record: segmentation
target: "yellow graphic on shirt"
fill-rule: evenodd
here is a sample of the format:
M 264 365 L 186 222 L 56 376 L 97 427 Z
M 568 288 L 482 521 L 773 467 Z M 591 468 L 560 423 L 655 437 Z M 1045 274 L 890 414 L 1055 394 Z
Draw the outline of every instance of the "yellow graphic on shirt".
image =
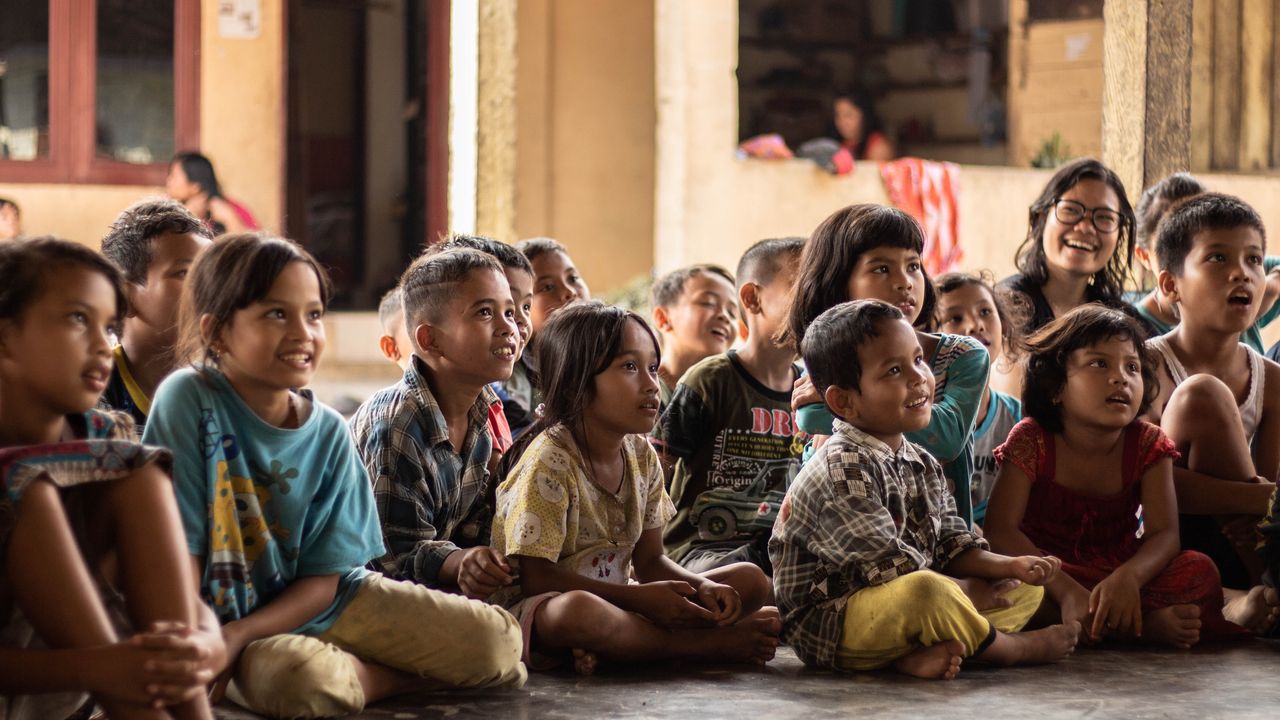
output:
M 212 512 L 213 531 L 211 541 L 212 561 L 216 564 L 227 563 L 244 567 L 247 571 L 260 557 L 274 537 L 277 541 L 287 539 L 292 532 L 276 523 L 268 523 L 261 509 L 273 500 L 270 488 L 257 484 L 251 479 L 230 474 L 227 461 L 218 461 Z

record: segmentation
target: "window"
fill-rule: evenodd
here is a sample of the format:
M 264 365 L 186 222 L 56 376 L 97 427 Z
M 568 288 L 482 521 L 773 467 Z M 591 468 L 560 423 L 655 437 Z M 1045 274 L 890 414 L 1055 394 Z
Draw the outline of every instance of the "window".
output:
M 162 185 L 169 158 L 179 149 L 198 147 L 199 0 L 0 0 L 0 127 L 0 177 L 11 182 L 82 183 Z

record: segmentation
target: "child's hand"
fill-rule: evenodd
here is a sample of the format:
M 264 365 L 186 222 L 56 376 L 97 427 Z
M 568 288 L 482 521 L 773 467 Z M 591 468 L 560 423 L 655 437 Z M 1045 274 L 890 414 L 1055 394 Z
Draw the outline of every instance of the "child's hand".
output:
M 822 403 L 823 399 L 816 390 L 809 375 L 805 374 L 796 380 L 793 386 L 792 398 L 791 399 L 793 412 L 797 412 L 799 408 L 809 404 Z
M 514 579 L 511 566 L 503 554 L 490 547 L 478 546 L 464 550 L 458 572 L 457 584 L 464 595 L 476 599 L 486 599 L 499 589 L 512 583 Z
M 1043 586 L 1053 579 L 1061 568 L 1061 562 L 1058 558 L 1051 556 L 1020 556 L 1009 558 L 1007 565 L 1009 576 L 1031 585 Z
M 690 600 L 697 596 L 697 591 L 686 581 L 657 581 L 636 586 L 632 591 L 635 597 L 634 606 L 638 612 L 657 624 L 666 627 L 682 627 L 715 624 L 718 618 L 712 611 Z
M 145 647 L 130 640 L 86 651 L 90 657 L 84 665 L 87 689 L 97 695 L 134 704 L 157 708 L 186 702 L 204 694 L 206 685 L 215 675 L 195 657 L 200 653 L 191 646 L 179 649 L 156 649 Z
M 1095 587 L 1090 595 L 1089 610 L 1094 617 L 1090 634 L 1095 641 L 1101 639 L 1104 633 L 1126 636 L 1142 637 L 1142 617 L 1139 584 L 1123 571 L 1115 571 Z
M 706 581 L 697 589 L 697 597 L 700 604 L 714 614 L 714 620 L 720 625 L 730 625 L 738 619 L 741 611 L 741 600 L 737 591 L 732 586 Z
M 148 632 L 135 635 L 127 642 L 134 646 L 157 652 L 160 656 L 146 663 L 146 669 L 152 672 L 153 684 L 150 688 L 152 697 L 167 705 L 177 704 L 195 697 L 190 693 L 194 687 L 201 692 L 226 666 L 226 648 L 221 634 L 187 626 L 178 622 L 158 622 Z

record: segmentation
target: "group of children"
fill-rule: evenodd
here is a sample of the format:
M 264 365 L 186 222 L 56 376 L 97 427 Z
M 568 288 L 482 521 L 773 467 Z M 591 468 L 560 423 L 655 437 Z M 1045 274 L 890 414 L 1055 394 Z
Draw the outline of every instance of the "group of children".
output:
M 0 245 L 0 542 L 3 549 L 1 684 L 14 717 L 63 717 L 90 696 L 114 718 L 208 717 L 221 697 L 278 718 L 343 715 L 401 691 L 521 686 L 530 670 L 664 659 L 766 664 L 784 642 L 808 665 L 850 671 L 890 667 L 918 677 L 953 678 L 966 658 L 996 665 L 1058 661 L 1082 643 L 1137 639 L 1186 649 L 1205 638 L 1274 633 L 1280 616 L 1275 480 L 1280 466 L 1280 368 L 1241 340 L 1271 313 L 1264 227 L 1243 201 L 1206 192 L 1140 204 L 1140 227 L 1115 176 L 1093 160 L 1063 167 L 1036 204 L 1019 274 L 998 288 L 985 275 L 926 275 L 920 226 L 900 210 L 861 204 L 838 210 L 806 238 L 765 239 L 746 250 L 734 273 L 710 264 L 679 269 L 654 283 L 651 319 L 592 299 L 565 246 L 545 237 L 510 244 L 457 235 L 417 257 L 379 307 L 382 353 L 403 370 L 402 380 L 369 398 L 348 422 L 306 390 L 324 353 L 329 281 L 323 268 L 296 243 L 260 234 L 211 234 L 175 201 L 145 201 L 123 212 L 97 252 L 49 237 Z M 1116 272 L 1127 274 L 1135 227 L 1147 228 L 1138 255 L 1156 271 L 1152 295 L 1124 306 Z M 1015 376 L 1022 400 L 991 386 Z M 1171 324 L 1151 337 L 1149 314 Z

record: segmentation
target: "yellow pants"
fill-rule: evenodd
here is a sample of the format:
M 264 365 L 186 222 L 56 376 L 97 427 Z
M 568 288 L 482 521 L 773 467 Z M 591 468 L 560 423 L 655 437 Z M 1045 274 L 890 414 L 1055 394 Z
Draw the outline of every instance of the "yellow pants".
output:
M 331 628 L 317 637 L 289 634 L 276 635 L 250 643 L 242 652 L 236 674 L 226 693 L 229 699 L 257 713 L 271 717 L 302 718 L 341 716 L 361 711 L 365 704 L 364 692 L 355 671 L 354 657 L 434 681 L 437 688 L 520 687 L 528 676 L 521 659 L 522 639 L 520 627 L 509 613 L 496 606 L 374 574 L 367 578 Z
M 946 576 L 926 570 L 908 574 L 881 585 L 865 588 L 853 594 L 847 602 L 844 624 L 837 659 L 838 667 L 847 670 L 869 670 L 883 667 L 919 648 L 954 639 L 964 643 L 966 657 L 975 654 L 992 635 L 992 629 L 1004 632 L 1014 632 L 1021 629 L 1038 609 L 1043 597 L 1043 587 L 1022 584 L 1004 595 L 1013 602 L 1010 607 L 979 612 L 958 584 Z

